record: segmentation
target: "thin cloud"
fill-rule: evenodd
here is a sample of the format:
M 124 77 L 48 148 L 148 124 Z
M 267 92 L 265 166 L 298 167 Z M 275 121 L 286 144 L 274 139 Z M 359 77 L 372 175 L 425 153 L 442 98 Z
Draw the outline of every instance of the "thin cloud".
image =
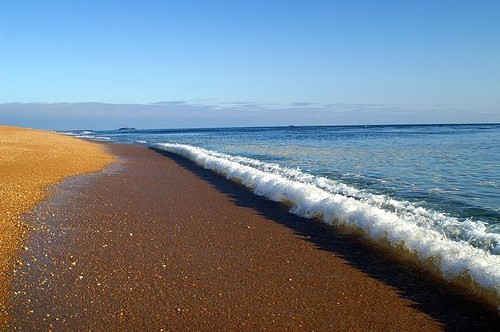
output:
M 308 107 L 317 105 L 319 104 L 308 102 L 294 102 L 289 104 L 291 105 L 289 106 L 296 107 Z
M 188 103 L 187 101 L 163 101 L 159 102 L 155 102 L 150 105 L 169 105 L 173 106 L 178 105 L 184 105 Z
M 74 103 L 0 103 L 0 124 L 58 130 L 87 128 L 98 129 L 112 129 L 127 126 L 139 128 L 178 128 L 244 126 L 311 125 L 385 124 L 400 123 L 448 123 L 471 122 L 500 122 L 499 113 L 472 112 L 435 105 L 424 108 L 410 108 L 397 105 L 346 103 L 318 103 L 296 102 L 285 104 L 250 102 L 246 101 L 218 102 L 212 99 L 190 101 L 165 101 L 146 104 L 117 104 L 90 102 Z

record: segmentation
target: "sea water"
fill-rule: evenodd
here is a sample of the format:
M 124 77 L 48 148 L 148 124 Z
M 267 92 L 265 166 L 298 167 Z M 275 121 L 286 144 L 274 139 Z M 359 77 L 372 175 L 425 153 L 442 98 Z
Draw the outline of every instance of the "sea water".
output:
M 193 161 L 199 165 L 242 183 L 255 193 L 274 201 L 285 202 L 290 206 L 290 212 L 308 218 L 314 218 L 335 226 L 361 231 L 374 242 L 381 241 L 401 250 L 409 252 L 421 262 L 433 261 L 442 276 L 449 279 L 460 278 L 468 280 L 500 298 L 500 124 L 478 124 L 474 125 L 422 125 L 283 127 L 104 131 L 74 131 L 65 133 L 94 139 L 147 145 L 177 154 Z

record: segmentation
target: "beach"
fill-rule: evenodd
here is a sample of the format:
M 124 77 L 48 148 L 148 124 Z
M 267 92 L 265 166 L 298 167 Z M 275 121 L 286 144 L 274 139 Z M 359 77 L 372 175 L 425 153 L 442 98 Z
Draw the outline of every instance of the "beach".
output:
M 284 206 L 255 195 L 243 187 L 172 154 L 139 146 L 118 144 L 96 145 L 101 153 L 104 148 L 118 161 L 101 172 L 72 178 L 55 187 L 52 196 L 35 206 L 46 194 L 40 194 L 18 213 L 30 211 L 16 227 L 29 232 L 10 233 L 16 241 L 8 259 L 17 263 L 11 276 L 7 305 L 9 329 L 29 330 L 36 326 L 38 330 L 314 330 L 415 330 L 494 330 L 498 325 L 498 313 L 472 299 L 466 299 L 460 291 L 443 282 L 430 279 L 411 266 L 403 266 L 351 236 L 342 234 L 330 226 L 289 214 Z M 41 174 L 56 174 L 50 185 L 68 176 L 99 171 L 112 159 L 106 155 L 86 169 L 63 174 L 47 169 Z M 79 145 L 81 140 L 64 137 Z M 26 146 L 28 142 L 19 142 L 17 146 Z
M 112 162 L 113 158 L 104 152 L 101 145 L 49 132 L 12 127 L 0 126 L 0 237 L 0 305 L 3 310 L 10 276 L 13 266 L 21 264 L 21 262 L 16 262 L 16 256 L 20 250 L 24 250 L 24 236 L 31 225 L 26 224 L 21 217 L 22 214 L 34 208 L 35 205 L 50 194 L 49 186 L 54 185 L 66 177 L 95 172 Z M 0 311 L 0 321 L 5 321 L 4 310 Z

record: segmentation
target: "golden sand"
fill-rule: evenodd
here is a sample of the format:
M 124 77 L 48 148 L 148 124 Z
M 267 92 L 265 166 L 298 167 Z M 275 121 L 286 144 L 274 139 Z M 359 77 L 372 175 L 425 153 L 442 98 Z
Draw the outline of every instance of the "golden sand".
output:
M 29 211 L 49 193 L 48 187 L 57 183 L 66 177 L 95 172 L 103 168 L 113 161 L 113 157 L 104 151 L 103 147 L 98 144 L 55 133 L 36 130 L 0 126 L 0 290 L 0 304 L 2 308 L 5 302 L 9 280 L 16 254 L 23 246 L 23 237 L 27 226 L 22 223 L 21 215 Z M 4 321 L 5 316 L 0 319 Z

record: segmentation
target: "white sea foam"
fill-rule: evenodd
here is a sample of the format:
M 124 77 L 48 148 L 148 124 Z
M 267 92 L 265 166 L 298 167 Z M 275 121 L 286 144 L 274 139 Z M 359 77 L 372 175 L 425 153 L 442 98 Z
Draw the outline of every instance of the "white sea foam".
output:
M 80 138 L 84 138 L 96 141 L 110 141 L 111 139 L 112 138 L 102 136 L 98 136 L 80 135 L 76 135 L 76 137 Z
M 437 212 L 427 210 L 407 202 L 400 201 L 381 195 L 375 195 L 326 178 L 318 177 L 303 172 L 298 169 L 290 169 L 248 158 L 233 156 L 187 145 L 163 143 L 156 145 L 161 149 L 177 154 L 193 161 L 202 166 L 225 176 L 229 179 L 236 179 L 259 195 L 275 201 L 292 203 L 290 212 L 306 218 L 317 218 L 329 224 L 346 226 L 361 229 L 374 240 L 386 240 L 392 245 L 405 247 L 423 261 L 432 260 L 437 264 L 445 278 L 453 278 L 465 275 L 485 289 L 493 292 L 500 298 L 500 235 L 487 232 L 485 224 L 470 220 L 464 222 Z
M 92 136 L 88 136 L 94 133 L 92 131 L 88 131 L 84 130 L 83 131 L 79 130 L 78 131 L 68 132 L 60 132 L 61 134 L 70 136 L 85 137 L 94 137 Z

